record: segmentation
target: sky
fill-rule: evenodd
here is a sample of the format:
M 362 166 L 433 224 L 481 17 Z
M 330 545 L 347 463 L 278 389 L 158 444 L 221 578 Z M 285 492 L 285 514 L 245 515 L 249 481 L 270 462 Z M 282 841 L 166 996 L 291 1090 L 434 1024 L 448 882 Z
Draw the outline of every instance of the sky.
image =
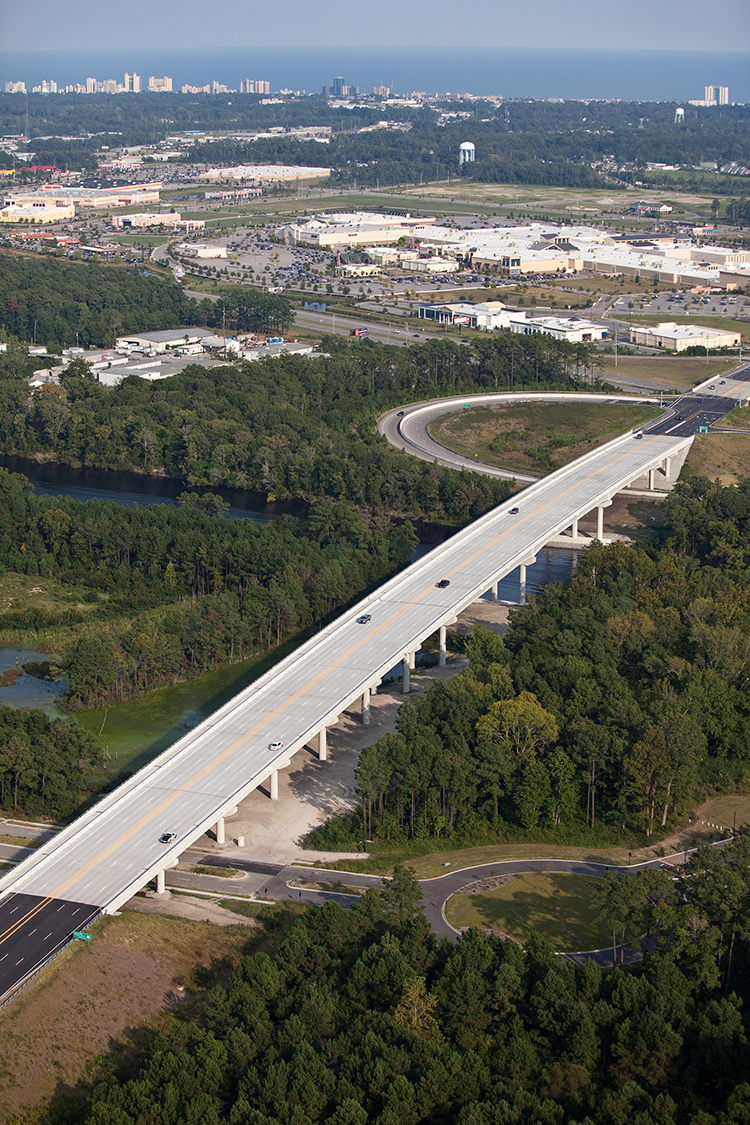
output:
M 721 0 L 715 7 L 704 0 L 469 0 L 273 0 L 106 0 L 79 0 L 64 5 L 58 0 L 0 0 L 1 47 L 5 50 L 139 48 L 304 47 L 374 46 L 429 47 L 604 47 L 718 51 L 750 51 L 750 0 Z

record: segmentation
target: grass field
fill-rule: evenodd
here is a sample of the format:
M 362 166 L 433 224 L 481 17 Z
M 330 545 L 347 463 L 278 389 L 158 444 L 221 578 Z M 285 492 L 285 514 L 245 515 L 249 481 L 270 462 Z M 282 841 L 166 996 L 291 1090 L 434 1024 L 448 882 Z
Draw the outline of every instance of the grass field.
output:
M 745 405 L 737 407 L 722 419 L 721 425 L 739 428 L 750 428 L 750 409 Z
M 0 1023 L 0 1123 L 24 1118 L 54 1095 L 73 1098 L 77 1083 L 87 1081 L 87 1065 L 115 1048 L 122 1059 L 135 1058 L 144 1041 L 142 1029 L 152 1027 L 166 1012 L 179 1008 L 191 994 L 201 996 L 203 989 L 228 978 L 228 967 L 244 953 L 264 946 L 265 931 L 244 926 L 216 926 L 206 922 L 128 911 L 120 917 L 102 917 L 92 929 L 92 942 L 74 942 L 2 1012 Z M 70 1120 L 84 1120 L 84 1113 L 70 1107 Z M 34 1122 L 48 1120 L 41 1109 Z
M 688 454 L 686 465 L 688 472 L 704 474 L 713 480 L 717 480 L 726 485 L 733 484 L 742 478 L 750 478 L 750 434 L 711 433 L 696 436 Z
M 528 472 L 550 471 L 569 463 L 604 442 L 659 415 L 659 407 L 588 403 L 572 401 L 568 403 L 518 403 L 505 407 L 483 406 L 464 412 L 447 414 L 430 424 L 429 431 L 434 439 L 459 454 L 499 467 Z
M 720 375 L 736 365 L 736 359 L 719 359 L 709 356 L 708 363 L 702 357 L 662 356 L 619 356 L 615 367 L 614 356 L 607 355 L 601 357 L 603 362 L 601 373 L 604 377 L 625 377 L 643 381 L 644 385 L 655 384 L 657 388 L 666 390 L 674 388 L 687 389 L 715 375 Z
M 608 925 L 597 920 L 597 911 L 591 902 L 591 884 L 596 880 L 584 876 L 539 873 L 518 874 L 507 885 L 478 894 L 456 894 L 447 902 L 446 911 L 447 920 L 456 928 L 473 926 L 500 931 L 523 942 L 533 930 L 551 939 L 557 952 L 572 952 L 604 948 L 611 944 L 612 935 Z M 625 935 L 626 941 L 637 939 L 639 933 L 633 930 Z

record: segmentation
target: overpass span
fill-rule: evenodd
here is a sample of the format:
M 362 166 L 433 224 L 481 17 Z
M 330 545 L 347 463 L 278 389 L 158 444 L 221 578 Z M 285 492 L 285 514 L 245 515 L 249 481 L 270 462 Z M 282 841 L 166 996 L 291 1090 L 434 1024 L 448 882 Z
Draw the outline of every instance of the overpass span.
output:
M 439 630 L 442 661 L 445 653 L 445 627 L 504 576 L 529 562 L 548 540 L 570 526 L 576 534 L 577 520 L 596 507 L 600 538 L 603 510 L 623 487 L 675 455 L 693 439 L 689 436 L 644 433 L 638 441 L 630 432 L 544 478 L 478 520 L 404 570 L 320 632 L 40 848 L 0 880 L 0 974 L 10 896 L 32 896 L 43 910 L 56 901 L 93 904 L 104 912 L 114 912 L 153 877 L 162 887 L 165 870 L 176 864 L 179 854 L 215 824 L 221 842 L 224 819 L 250 791 L 270 777 L 271 797 L 277 795 L 278 773 L 298 751 L 312 742 L 325 758 L 325 732 L 351 704 L 361 701 L 363 722 L 369 720 L 369 693 L 394 664 L 404 659 L 405 690 L 413 655 L 427 637 Z M 159 841 L 165 831 L 176 835 L 168 845 Z M 33 928 L 35 906 L 30 908 L 28 926 Z M 445 578 L 450 585 L 439 589 L 436 584 Z M 357 622 L 364 613 L 371 616 L 367 623 Z

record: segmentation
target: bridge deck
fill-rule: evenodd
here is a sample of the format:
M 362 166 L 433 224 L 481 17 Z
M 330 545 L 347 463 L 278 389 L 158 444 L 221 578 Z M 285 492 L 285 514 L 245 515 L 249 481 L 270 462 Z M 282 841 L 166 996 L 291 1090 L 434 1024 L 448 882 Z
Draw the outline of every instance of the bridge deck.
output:
M 647 434 L 638 442 L 631 436 L 620 438 L 547 477 L 478 520 L 379 588 L 373 595 L 343 615 L 205 721 L 113 793 L 109 794 L 0 881 L 0 890 L 92 902 L 111 912 L 154 875 L 175 862 L 178 855 L 276 768 L 282 766 L 325 725 L 334 723 L 340 713 L 406 654 L 481 595 L 493 583 L 533 556 L 550 538 L 686 443 L 685 436 Z M 165 846 L 158 839 L 166 831 L 177 833 L 175 842 Z M 357 624 L 356 619 L 363 611 L 372 615 L 368 625 Z M 271 742 L 283 742 L 282 751 L 268 751 Z M 437 590 L 436 583 L 447 577 L 449 587 Z

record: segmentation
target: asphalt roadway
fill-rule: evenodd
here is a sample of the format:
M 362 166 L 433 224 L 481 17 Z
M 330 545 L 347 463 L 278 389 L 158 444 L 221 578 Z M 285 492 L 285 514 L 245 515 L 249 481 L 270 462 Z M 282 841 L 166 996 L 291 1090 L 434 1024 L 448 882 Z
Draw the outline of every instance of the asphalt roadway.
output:
M 44 898 L 21 893 L 13 895 L 3 903 L 3 924 L 5 928 L 0 941 L 0 1001 L 27 979 L 70 941 L 74 931 L 81 931 L 100 914 L 98 906 L 48 897 Z
M 421 881 L 425 914 L 433 932 L 439 940 L 445 938 L 455 943 L 460 939 L 460 933 L 446 921 L 445 906 L 450 897 L 475 882 L 497 876 L 541 872 L 550 872 L 598 878 L 609 870 L 622 874 L 633 875 L 648 868 L 668 868 L 682 861 L 685 853 L 680 852 L 668 857 L 623 867 L 592 861 L 540 859 L 504 861 L 473 866 Z M 381 888 L 387 880 L 377 876 L 311 867 L 274 865 L 241 858 L 209 854 L 198 857 L 201 866 L 228 867 L 245 873 L 252 881 L 226 885 L 226 893 L 255 894 L 259 898 L 277 902 L 294 901 L 312 905 L 321 905 L 333 900 L 348 909 L 356 904 L 357 898 L 352 894 L 312 890 L 291 886 L 291 882 L 304 878 L 340 884 L 344 886 Z M 593 959 L 604 968 L 612 966 L 611 948 L 589 951 L 559 951 L 578 963 Z M 618 946 L 618 963 L 633 963 L 641 958 L 643 949 L 630 947 L 621 951 Z M 167 878 L 168 884 L 185 888 L 198 886 L 195 875 L 177 880 L 178 873 L 170 872 Z M 217 879 L 211 879 L 208 887 L 203 876 L 199 889 L 208 889 L 219 896 L 223 888 L 216 888 Z M 723 847 L 727 841 L 720 841 L 714 846 Z

